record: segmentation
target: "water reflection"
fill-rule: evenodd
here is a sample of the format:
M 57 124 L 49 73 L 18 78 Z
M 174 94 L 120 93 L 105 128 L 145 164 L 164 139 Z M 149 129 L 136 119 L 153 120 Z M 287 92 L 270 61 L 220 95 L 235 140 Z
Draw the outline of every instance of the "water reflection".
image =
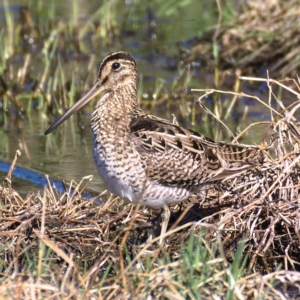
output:
M 89 187 L 98 192 L 103 190 L 97 171 L 94 165 L 91 153 L 91 135 L 89 126 L 82 127 L 80 135 L 73 120 L 69 120 L 59 128 L 56 132 L 46 138 L 43 134 L 45 127 L 40 125 L 46 122 L 40 122 L 41 116 L 38 113 L 29 120 L 25 118 L 19 123 L 19 127 L 15 127 L 16 122 L 8 122 L 7 134 L 0 130 L 0 134 L 7 139 L 1 143 L 1 159 L 11 162 L 16 150 L 19 148 L 22 154 L 18 159 L 18 165 L 31 169 L 68 182 L 72 180 L 79 182 L 81 178 L 87 175 L 94 175 L 94 178 Z M 27 191 L 32 191 L 37 189 L 31 183 L 27 183 L 27 187 L 24 181 L 15 180 L 12 177 L 13 186 L 22 192 Z M 0 178 L 1 182 L 5 178 L 6 174 L 0 172 Z

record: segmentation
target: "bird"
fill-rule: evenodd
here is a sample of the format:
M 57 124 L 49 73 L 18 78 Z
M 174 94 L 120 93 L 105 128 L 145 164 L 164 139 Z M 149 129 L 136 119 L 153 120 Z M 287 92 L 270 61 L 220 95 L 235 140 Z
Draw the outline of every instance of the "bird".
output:
M 55 122 L 46 130 L 45 135 L 49 134 L 73 114 L 84 106 L 94 98 L 99 97 L 91 116 L 91 128 L 93 140 L 93 156 L 96 167 L 107 189 L 112 193 L 135 204 L 139 204 L 162 209 L 161 220 L 161 231 L 158 244 L 163 245 L 170 217 L 169 205 L 181 202 L 205 189 L 220 183 L 222 180 L 231 176 L 236 176 L 250 169 L 256 168 L 263 159 L 262 150 L 256 146 L 238 144 L 216 141 L 189 129 L 183 127 L 163 118 L 147 114 L 140 106 L 137 100 L 137 80 L 138 76 L 136 62 L 131 55 L 123 51 L 119 51 L 106 56 L 100 65 L 97 80 L 93 87 Z

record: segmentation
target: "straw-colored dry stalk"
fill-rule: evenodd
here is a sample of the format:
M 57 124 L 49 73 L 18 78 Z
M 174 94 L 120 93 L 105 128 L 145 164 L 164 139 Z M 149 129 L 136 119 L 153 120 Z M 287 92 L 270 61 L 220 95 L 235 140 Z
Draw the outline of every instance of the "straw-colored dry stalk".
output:
M 145 242 L 157 222 L 157 218 L 149 221 L 149 208 L 139 209 L 130 205 L 125 205 L 121 199 L 109 195 L 101 207 L 91 200 L 82 199 L 81 194 L 86 178 L 74 188 L 76 192 L 71 195 L 67 192 L 61 195 L 50 186 L 41 194 L 29 194 L 24 198 L 11 188 L 9 177 L 0 188 L 0 249 L 2 279 L 5 289 L 0 291 L 4 295 L 8 285 L 23 297 L 32 293 L 38 296 L 46 297 L 54 293 L 76 297 L 79 285 L 93 294 L 94 284 L 100 281 L 109 267 L 113 265 L 101 290 L 102 295 L 116 298 L 121 295 L 130 297 L 133 293 L 147 294 L 147 285 L 140 285 L 135 289 L 130 282 L 140 275 L 131 273 L 133 266 L 143 265 L 142 257 L 148 253 L 148 249 L 156 250 L 155 241 Z M 186 244 L 192 234 L 197 235 L 205 233 L 205 244 L 221 243 L 225 257 L 214 259 L 212 263 L 228 264 L 241 241 L 245 243 L 243 254 L 246 258 L 248 271 L 255 274 L 236 282 L 236 295 L 253 295 L 254 300 L 261 290 L 270 286 L 269 295 L 276 295 L 278 290 L 270 285 L 277 281 L 279 289 L 283 289 L 282 281 L 287 286 L 286 295 L 300 286 L 299 266 L 300 248 L 300 202 L 299 197 L 300 175 L 299 153 L 300 135 L 300 123 L 293 117 L 298 105 L 289 111 L 280 103 L 283 112 L 277 112 L 281 117 L 270 120 L 269 133 L 271 140 L 268 145 L 263 144 L 264 152 L 271 157 L 262 167 L 246 173 L 237 178 L 225 179 L 220 186 L 203 192 L 189 202 L 184 203 L 182 210 L 173 208 L 173 227 L 169 230 L 166 240 L 167 246 L 165 250 L 175 261 L 160 269 L 153 269 L 152 273 L 143 275 L 156 296 L 167 296 L 176 286 L 172 278 L 176 278 L 173 267 L 181 262 L 177 255 L 182 246 Z M 132 259 L 131 263 L 125 260 L 124 248 L 125 244 Z M 42 244 L 52 251 L 46 260 Z M 158 248 L 154 254 L 153 263 L 161 253 Z M 146 243 L 141 249 L 136 248 L 137 243 Z M 28 268 L 34 265 L 35 277 Z M 279 272 L 275 272 L 280 264 L 283 270 Z M 158 276 L 156 272 L 163 273 L 163 277 Z M 209 287 L 214 281 L 207 283 Z M 172 285 L 170 291 L 165 290 Z M 137 273 L 142 267 L 137 268 Z

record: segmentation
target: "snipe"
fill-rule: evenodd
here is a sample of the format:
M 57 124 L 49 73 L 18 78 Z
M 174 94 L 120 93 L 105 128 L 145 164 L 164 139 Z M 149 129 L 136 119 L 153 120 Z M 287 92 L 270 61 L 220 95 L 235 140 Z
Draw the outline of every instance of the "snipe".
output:
M 101 63 L 97 81 L 90 91 L 86 94 L 44 133 L 49 134 L 75 112 L 85 105 L 93 98 L 100 95 L 91 119 L 91 127 L 93 138 L 93 155 L 96 166 L 108 190 L 117 195 L 134 203 L 163 208 L 160 244 L 162 244 L 169 220 L 170 212 L 168 205 L 181 202 L 203 189 L 216 183 L 229 176 L 238 174 L 256 166 L 263 155 L 259 148 L 214 141 L 193 131 L 174 124 L 167 120 L 149 115 L 140 108 L 137 99 L 137 72 L 135 60 L 128 54 L 124 52 L 117 52 L 107 56 Z

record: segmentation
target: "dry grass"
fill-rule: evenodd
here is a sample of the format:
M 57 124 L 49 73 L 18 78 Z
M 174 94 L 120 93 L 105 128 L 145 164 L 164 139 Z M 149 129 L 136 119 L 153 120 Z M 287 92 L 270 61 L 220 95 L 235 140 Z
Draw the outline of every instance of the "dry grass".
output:
M 67 191 L 61 195 L 51 185 L 41 194 L 29 194 L 24 198 L 11 188 L 10 173 L 0 189 L 1 205 L 0 239 L 1 273 L 0 295 L 4 299 L 97 299 L 146 299 L 162 298 L 173 299 L 196 299 L 200 296 L 211 298 L 213 294 L 228 299 L 288 299 L 300 293 L 299 259 L 300 255 L 300 224 L 299 191 L 300 182 L 299 159 L 300 125 L 293 116 L 300 104 L 297 100 L 290 109 L 285 108 L 272 92 L 272 85 L 279 84 L 288 90 L 284 84 L 269 80 L 269 104 L 276 100 L 283 111 L 277 112 L 270 108 L 271 119 L 265 135 L 270 137 L 270 142 L 263 141 L 261 147 L 268 153 L 273 153 L 267 164 L 238 178 L 228 179 L 222 182 L 222 187 L 203 192 L 182 207 L 173 207 L 172 227 L 167 234 L 167 247 L 158 249 L 155 238 L 147 242 L 148 235 L 160 230 L 156 227 L 158 219 L 151 216 L 154 210 L 126 205 L 120 199 L 107 194 L 105 204 L 99 206 L 96 201 L 82 199 L 81 194 L 90 178 L 86 177 L 77 185 L 72 195 Z M 298 92 L 290 91 L 299 97 Z
M 296 95 L 299 99 L 300 94 L 291 90 L 286 86 L 274 80 L 267 80 L 269 88 L 269 100 L 271 120 L 264 136 L 270 136 L 270 142 L 263 141 L 260 146 L 270 158 L 269 162 L 259 169 L 244 174 L 240 177 L 224 182 L 228 190 L 222 194 L 211 195 L 212 201 L 217 199 L 222 203 L 236 203 L 236 207 L 227 208 L 215 214 L 213 218 L 218 221 L 218 227 L 221 231 L 225 248 L 230 249 L 247 233 L 246 247 L 252 255 L 249 261 L 248 270 L 257 270 L 268 273 L 274 270 L 281 264 L 285 270 L 300 270 L 299 256 L 300 228 L 300 205 L 299 198 L 300 176 L 299 160 L 300 124 L 293 115 L 299 107 L 299 101 L 295 102 L 288 111 L 272 92 L 272 86 L 279 85 Z M 277 113 L 271 106 L 275 100 L 283 111 Z M 261 125 L 257 123 L 249 126 L 243 133 L 256 125 Z M 202 220 L 207 222 L 212 220 L 210 216 Z M 250 80 L 262 80 L 257 77 Z
M 220 16 L 218 25 L 211 31 L 196 39 L 192 46 L 188 49 L 181 48 L 182 57 L 186 62 L 197 61 L 201 61 L 204 65 L 211 62 L 215 65 L 219 65 L 219 69 L 228 71 L 229 69 L 238 70 L 244 74 L 249 74 L 260 75 L 268 69 L 272 77 L 281 78 L 287 75 L 295 75 L 299 70 L 300 63 L 299 56 L 299 29 L 297 23 L 298 17 L 300 12 L 299 1 L 290 0 L 286 1 L 274 0 L 263 1 L 255 0 L 249 1 L 237 1 L 240 6 L 240 11 L 234 12 L 235 16 L 230 19 L 230 23 L 222 23 L 222 18 L 226 7 L 225 3 L 218 6 Z

